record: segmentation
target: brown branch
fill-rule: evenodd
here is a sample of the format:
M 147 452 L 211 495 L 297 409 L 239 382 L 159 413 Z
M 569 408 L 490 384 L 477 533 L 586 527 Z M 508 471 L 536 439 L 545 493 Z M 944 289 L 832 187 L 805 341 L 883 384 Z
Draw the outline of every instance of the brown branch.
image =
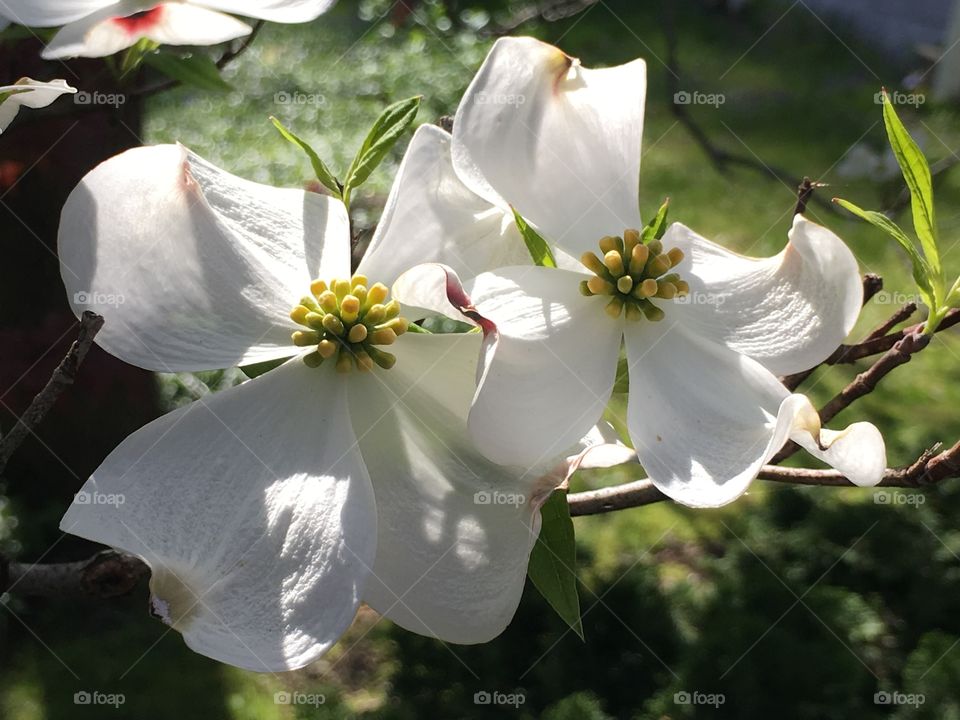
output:
M 12 455 L 53 406 L 67 386 L 73 384 L 79 369 L 104 321 L 101 316 L 86 310 L 82 315 L 78 336 L 44 388 L 35 396 L 30 405 L 14 426 L 0 441 L 0 473 L 2 473 Z
M 144 578 L 149 576 L 150 568 L 137 557 L 112 550 L 106 550 L 84 560 L 70 563 L 37 564 L 7 563 L 0 574 L 0 592 L 10 592 L 21 596 L 110 598 L 128 593 Z
M 619 485 L 567 495 L 572 517 L 601 514 L 651 504 L 670 499 L 653 485 L 648 478 Z M 936 448 L 926 451 L 915 461 L 907 466 L 887 469 L 878 487 L 922 488 L 931 486 L 947 479 L 960 478 L 960 441 L 947 450 L 937 453 Z M 757 478 L 791 484 L 838 487 L 855 487 L 846 477 L 837 471 L 778 467 L 774 465 L 765 465 L 761 470 Z

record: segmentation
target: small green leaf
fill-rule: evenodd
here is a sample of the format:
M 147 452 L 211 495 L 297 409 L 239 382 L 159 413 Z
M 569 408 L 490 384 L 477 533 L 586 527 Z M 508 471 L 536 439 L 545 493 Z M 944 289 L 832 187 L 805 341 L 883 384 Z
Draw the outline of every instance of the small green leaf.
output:
M 646 225 L 641 233 L 642 242 L 646 244 L 654 240 L 658 240 L 662 238 L 667 228 L 667 220 L 669 201 L 668 197 L 659 208 L 654 218 Z
M 931 174 L 926 158 L 913 140 L 900 120 L 886 90 L 882 91 L 884 121 L 889 141 L 910 192 L 913 220 L 915 228 L 932 274 L 930 279 L 933 286 L 942 288 L 943 282 L 942 272 L 938 248 Z
M 262 362 L 240 367 L 240 369 L 248 378 L 253 379 L 280 366 L 288 360 L 288 358 L 280 358 L 282 359 L 264 361 Z
M 309 158 L 318 181 L 331 191 L 337 199 L 342 197 L 342 186 L 310 145 L 289 130 L 276 118 L 271 116 L 270 120 L 284 138 L 304 151 Z
M 522 216 L 511 206 L 515 221 L 518 229 L 534 262 L 538 266 L 556 268 L 557 264 L 548 244 L 536 230 L 530 226 Z
M 913 242 L 904 232 L 901 228 L 883 214 L 875 211 L 867 211 L 848 201 L 835 197 L 833 201 L 850 212 L 885 232 L 896 240 L 907 253 L 911 260 L 913 277 L 928 306 L 935 311 L 937 304 L 933 288 L 930 282 L 930 267 Z
M 393 104 L 386 108 L 374 124 L 348 170 L 344 183 L 344 198 L 347 203 L 352 190 L 365 182 L 374 169 L 380 164 L 389 151 L 412 124 L 418 112 L 422 97 L 417 96 Z
M 556 490 L 541 508 L 542 525 L 539 537 L 531 554 L 528 570 L 528 575 L 534 585 L 558 614 L 580 638 L 584 639 L 575 571 L 576 557 L 574 527 L 570 516 L 566 490 Z
M 163 52 L 145 54 L 144 61 L 148 64 L 169 77 L 186 85 L 209 91 L 230 91 L 233 87 L 221 77 L 219 69 L 210 57 L 201 53 L 195 53 L 183 56 Z

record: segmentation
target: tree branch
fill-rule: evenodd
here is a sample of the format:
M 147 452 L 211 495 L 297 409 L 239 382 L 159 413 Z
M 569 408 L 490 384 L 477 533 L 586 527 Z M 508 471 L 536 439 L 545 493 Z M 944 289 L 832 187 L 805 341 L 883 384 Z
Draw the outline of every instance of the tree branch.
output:
M 0 593 L 11 592 L 21 596 L 110 598 L 128 593 L 144 578 L 149 576 L 150 568 L 137 557 L 113 550 L 104 550 L 85 560 L 70 563 L 38 564 L 6 563 L 0 569 Z
M 16 424 L 0 441 L 0 475 L 3 472 L 10 458 L 17 449 L 53 406 L 67 386 L 73 384 L 79 369 L 104 321 L 102 317 L 90 311 L 85 311 L 81 318 L 78 336 L 44 388 L 36 395 L 28 408 L 18 420 Z

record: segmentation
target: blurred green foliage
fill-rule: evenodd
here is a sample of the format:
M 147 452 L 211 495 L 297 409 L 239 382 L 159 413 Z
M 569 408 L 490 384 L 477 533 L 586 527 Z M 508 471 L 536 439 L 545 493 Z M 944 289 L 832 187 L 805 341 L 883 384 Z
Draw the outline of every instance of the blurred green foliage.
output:
M 107 717 L 313 718 L 540 717 L 556 720 L 647 717 L 960 718 L 960 605 L 960 483 L 947 483 L 923 493 L 781 486 L 757 482 L 749 496 L 720 511 L 696 512 L 666 504 L 576 520 L 585 642 L 581 643 L 529 586 L 512 627 L 492 644 L 460 648 L 405 632 L 364 614 L 342 643 L 312 668 L 283 676 L 257 675 L 219 665 L 188 651 L 178 636 L 145 616 L 143 596 L 75 608 L 56 602 L 8 603 L 30 632 L 8 614 L 4 619 L 5 671 L 0 679 L 0 716 L 20 719 Z M 236 90 L 219 96 L 182 89 L 155 98 L 146 117 L 149 142 L 179 141 L 236 174 L 270 184 L 299 185 L 311 178 L 309 162 L 266 121 L 272 114 L 314 146 L 331 167 L 346 167 L 373 119 L 391 101 L 423 93 L 420 122 L 450 114 L 492 41 L 481 34 L 518 4 L 460 2 L 452 15 L 441 2 L 422 2 L 397 24 L 397 5 L 378 0 L 341 4 L 311 26 L 267 26 L 255 46 L 226 72 Z M 725 104 L 690 108 L 716 143 L 728 150 L 832 183 L 828 190 L 870 208 L 888 204 L 898 190 L 889 179 L 840 173 L 852 146 L 883 152 L 884 134 L 875 94 L 881 84 L 897 88 L 904 72 L 797 5 L 780 21 L 782 6 L 758 1 L 735 19 L 691 1 L 677 4 L 681 88 L 725 95 Z M 736 250 L 757 256 L 775 253 L 783 246 L 794 202 L 793 189 L 746 168 L 719 175 L 670 112 L 662 4 L 611 0 L 558 23 L 531 22 L 520 27 L 599 67 L 645 56 L 650 75 L 640 204 L 649 216 L 669 195 L 671 217 Z M 892 464 L 910 461 L 926 445 L 960 438 L 960 341 L 940 335 L 929 348 L 884 381 L 882 388 L 837 417 L 834 426 L 867 419 L 882 427 Z M 913 292 L 908 266 L 893 243 L 866 225 L 811 204 L 809 215 L 847 238 L 866 270 L 884 275 L 887 293 L 866 310 L 854 336 L 861 336 Z M 901 114 L 934 163 L 960 147 L 957 108 L 930 104 Z M 936 180 L 946 272 L 956 275 L 960 173 L 950 172 Z M 168 408 L 239 380 L 235 372 L 163 378 L 162 387 Z M 373 223 L 402 152 L 400 146 L 364 187 L 355 206 Z M 852 378 L 858 367 L 819 370 L 802 388 L 821 403 Z M 127 695 L 117 710 L 75 707 L 73 692 L 94 688 Z M 325 695 L 320 706 L 276 704 L 274 693 L 288 690 Z M 481 692 L 524 695 L 517 708 L 474 703 Z M 623 480 L 616 472 L 578 475 L 573 491 Z M 924 695 L 920 706 L 878 704 L 884 692 Z M 723 694 L 723 705 L 681 704 L 683 693 Z M 17 533 L 0 507 L 0 536 Z M 82 668 L 82 683 L 67 668 Z

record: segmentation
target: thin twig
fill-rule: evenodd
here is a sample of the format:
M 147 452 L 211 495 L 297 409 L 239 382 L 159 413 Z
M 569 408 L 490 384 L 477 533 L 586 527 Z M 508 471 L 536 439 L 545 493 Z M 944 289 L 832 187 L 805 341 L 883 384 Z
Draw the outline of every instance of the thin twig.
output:
M 66 386 L 73 384 L 78 371 L 104 321 L 102 316 L 86 310 L 81 318 L 78 336 L 63 359 L 60 363 L 43 389 L 36 395 L 27 409 L 18 420 L 16 424 L 0 441 L 0 474 L 4 471 L 11 456 L 54 405 Z
M 653 485 L 648 478 L 619 485 L 567 495 L 572 516 L 595 515 L 648 505 L 670 499 Z M 927 450 L 915 461 L 907 466 L 887 469 L 878 487 L 922 488 L 936 484 L 944 480 L 960 477 L 960 441 L 948 450 L 937 453 L 935 449 Z M 837 471 L 778 467 L 773 465 L 765 465 L 757 476 L 761 479 L 793 484 L 840 487 L 855 487 L 846 477 Z
M 0 592 L 10 592 L 21 596 L 70 597 L 84 596 L 98 598 L 107 598 L 122 595 L 131 591 L 141 579 L 149 576 L 150 568 L 137 557 L 113 550 L 106 550 L 84 560 L 68 563 L 37 564 L 11 563 L 5 565 L 0 575 Z

